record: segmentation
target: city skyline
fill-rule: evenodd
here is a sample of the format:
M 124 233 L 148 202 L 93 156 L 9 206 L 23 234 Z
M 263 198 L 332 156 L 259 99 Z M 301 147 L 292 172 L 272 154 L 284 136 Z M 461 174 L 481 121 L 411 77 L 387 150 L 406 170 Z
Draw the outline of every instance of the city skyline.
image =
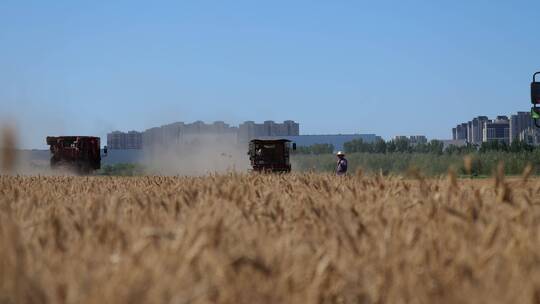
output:
M 483 131 L 481 124 L 486 121 L 491 122 L 503 119 L 508 121 L 508 133 L 509 143 L 514 138 L 516 138 L 523 129 L 534 126 L 534 123 L 529 111 L 516 111 L 509 114 L 496 114 L 494 120 L 489 119 L 489 116 L 483 115 L 474 116 L 468 123 L 472 124 L 474 134 L 467 134 L 467 131 L 471 132 L 471 130 L 467 130 L 467 123 L 458 123 L 456 127 L 451 128 L 448 137 L 443 137 L 437 138 L 426 136 L 426 132 L 422 132 L 414 134 L 402 135 L 407 132 L 397 132 L 388 137 L 380 137 L 386 140 L 394 139 L 397 137 L 409 137 L 422 136 L 429 140 L 435 139 L 442 140 L 468 139 L 466 137 L 471 136 L 470 143 L 476 143 L 481 142 L 483 137 Z M 249 123 L 254 124 L 258 124 L 252 120 L 248 120 L 241 122 L 236 125 L 227 123 L 222 120 L 218 120 L 214 121 L 209 124 L 201 120 L 197 120 L 190 123 L 179 121 L 163 124 L 157 127 L 151 127 L 145 130 L 163 127 L 176 124 L 205 124 L 209 125 L 222 124 L 228 127 L 237 128 Z M 125 133 L 134 131 L 143 132 L 146 130 L 138 131 L 133 128 L 128 128 L 124 130 L 109 130 L 108 134 L 112 132 L 123 132 Z M 302 132 L 302 135 L 329 135 L 333 133 L 325 133 L 315 134 Z M 285 123 L 289 122 L 297 124 L 300 123 L 290 119 L 282 121 Z M 265 120 L 261 123 L 278 123 L 273 120 Z M 364 132 L 357 131 L 351 133 L 359 134 Z M 463 127 L 463 135 L 458 134 Z M 345 133 L 337 132 L 332 134 L 349 134 Z M 514 129 L 512 132 L 512 120 L 514 123 Z M 478 119 L 481 123 L 475 124 Z M 296 134 L 300 133 L 297 129 Z
M 343 135 L 356 137 L 347 137 L 348 140 L 362 138 L 370 142 L 379 139 L 388 140 L 375 134 L 364 134 L 357 132 L 350 134 L 300 134 L 300 124 L 292 120 L 286 120 L 281 123 L 277 123 L 271 120 L 267 120 L 262 123 L 257 123 L 253 121 L 245 121 L 237 126 L 232 126 L 222 121 L 215 121 L 209 125 L 200 120 L 192 123 L 176 122 L 155 127 L 139 132 L 133 130 L 126 132 L 114 131 L 107 134 L 107 143 L 111 149 L 140 149 L 144 146 L 151 146 L 157 139 L 163 144 L 162 137 L 166 136 L 170 138 L 166 142 L 186 143 L 193 139 L 190 135 L 198 136 L 207 133 L 212 133 L 218 137 L 227 135 L 229 139 L 242 144 L 253 138 L 280 137 L 298 141 L 303 145 L 318 143 L 328 144 L 333 143 L 341 147 L 345 141 Z M 459 123 L 452 129 L 448 138 L 428 138 L 424 134 L 408 135 L 401 133 L 393 135 L 392 139 L 406 139 L 413 144 L 420 143 L 426 143 L 430 140 L 438 140 L 444 142 L 445 146 L 452 145 L 462 145 L 467 143 L 479 145 L 484 142 L 496 140 L 509 144 L 514 140 L 524 141 L 528 143 L 536 145 L 540 143 L 540 132 L 533 127 L 533 122 L 530 112 L 519 111 L 509 115 L 497 115 L 494 120 L 484 115 L 478 116 L 467 122 Z M 134 134 L 138 134 L 136 139 Z M 311 137 L 308 141 L 307 136 Z
M 484 134 L 482 134 L 483 130 L 481 127 L 472 128 L 473 132 L 481 132 L 476 135 L 467 134 L 467 122 L 459 123 L 449 130 L 449 136 L 434 138 L 436 137 L 427 136 L 428 132 L 411 133 L 401 132 L 396 132 L 387 137 L 379 135 L 379 132 L 362 132 L 358 130 L 351 132 L 338 132 L 334 133 L 328 132 L 318 133 L 306 133 L 302 132 L 301 135 L 311 136 L 344 135 L 359 135 L 372 134 L 386 141 L 395 139 L 401 137 L 415 138 L 416 137 L 425 137 L 427 141 L 434 140 L 448 141 L 465 139 L 465 142 L 478 144 L 482 142 Z M 514 114 L 504 115 L 496 115 L 494 120 L 490 119 L 487 115 L 480 115 L 473 118 L 468 122 L 474 126 L 475 121 L 480 118 L 488 122 L 499 120 L 501 118 L 508 120 L 508 139 L 507 143 L 510 143 L 514 137 L 519 139 L 526 135 L 519 133 L 531 126 L 533 134 L 539 133 L 533 126 L 533 122 L 529 112 L 525 111 L 518 111 Z M 201 120 L 196 120 L 191 123 L 180 121 L 162 124 L 158 126 L 152 126 L 146 129 L 127 128 L 122 130 L 118 129 L 105 131 L 101 138 L 103 143 L 107 143 L 110 135 L 116 133 L 120 134 L 141 133 L 154 129 L 170 126 L 178 123 L 187 125 L 194 124 L 204 124 L 208 125 L 215 124 L 223 124 L 228 127 L 238 129 L 242 124 L 251 123 L 256 123 L 252 120 L 248 120 L 238 123 L 238 125 L 230 124 L 222 120 L 217 120 L 213 121 L 209 124 Z M 517 132 L 514 126 L 514 131 L 512 131 L 512 120 L 516 119 L 519 116 L 519 122 L 514 122 L 514 124 L 518 123 L 523 125 Z M 22 149 L 43 149 L 43 147 L 19 147 Z M 464 135 L 459 136 L 461 126 L 465 131 Z M 468 140 L 468 135 L 473 136 L 474 140 Z M 276 123 L 272 120 L 266 120 L 261 123 L 267 122 Z M 523 122 L 526 117 L 530 120 L 528 123 Z M 298 124 L 295 120 L 284 120 L 284 122 L 290 121 Z M 87 136 L 93 134 L 78 134 L 76 135 Z M 52 134 L 55 135 L 65 135 L 63 134 Z M 75 134 L 66 134 L 70 136 Z M 471 130 L 469 126 L 469 133 Z
M 218 121 L 208 124 L 202 121 L 196 121 L 192 123 L 176 122 L 154 127 L 140 132 L 134 131 L 123 132 L 115 131 L 107 134 L 107 143 L 110 149 L 140 149 L 157 145 L 165 146 L 179 144 L 189 144 L 200 139 L 205 136 L 212 135 L 212 141 L 226 141 L 239 143 L 246 143 L 253 138 L 273 138 L 278 137 L 288 139 L 303 146 L 315 144 L 331 144 L 335 147 L 341 148 L 345 142 L 355 139 L 362 139 L 367 142 L 373 142 L 379 139 L 385 139 L 375 134 L 300 134 L 300 123 L 290 120 L 286 120 L 281 123 L 267 120 L 261 123 L 257 123 L 253 121 L 245 121 L 237 126 L 232 126 L 222 121 Z M 498 115 L 493 119 L 483 115 L 475 117 L 467 122 L 457 124 L 451 131 L 450 138 L 428 138 L 423 134 L 409 135 L 398 134 L 393 136 L 392 140 L 406 139 L 411 144 L 426 143 L 430 140 L 440 140 L 445 146 L 454 145 L 460 146 L 468 143 L 476 145 L 495 140 L 510 144 L 515 140 L 523 141 L 529 144 L 540 145 L 540 132 L 535 128 L 530 112 L 519 111 L 508 115 Z
M 466 122 L 458 123 L 452 130 L 452 140 L 460 140 L 466 143 L 479 145 L 485 142 L 498 141 L 510 144 L 515 140 L 524 142 L 535 145 L 539 144 L 540 132 L 534 125 L 534 121 L 529 111 L 519 111 L 508 115 L 497 115 L 495 119 L 491 119 L 487 116 L 477 116 Z

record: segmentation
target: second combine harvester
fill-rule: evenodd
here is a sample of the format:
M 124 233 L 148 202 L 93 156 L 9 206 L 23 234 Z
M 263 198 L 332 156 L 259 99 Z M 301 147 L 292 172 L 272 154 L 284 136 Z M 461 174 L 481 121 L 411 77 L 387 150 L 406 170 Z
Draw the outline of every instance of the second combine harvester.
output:
M 253 171 L 258 172 L 264 172 L 287 173 L 291 171 L 290 156 L 290 150 L 296 150 L 296 144 L 286 139 L 255 139 L 250 141 L 248 154 Z

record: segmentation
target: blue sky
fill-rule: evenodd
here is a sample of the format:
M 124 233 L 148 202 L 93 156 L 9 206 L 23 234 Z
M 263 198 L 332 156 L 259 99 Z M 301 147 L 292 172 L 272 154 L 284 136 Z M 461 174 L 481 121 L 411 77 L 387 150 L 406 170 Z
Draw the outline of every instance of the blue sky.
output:
M 532 73 L 540 68 L 540 41 L 536 32 L 540 18 L 540 1 L 265 1 L 102 1 L 21 1 L 1 0 L 0 5 L 0 120 L 16 124 L 21 136 L 21 146 L 28 148 L 45 148 L 44 137 L 48 135 L 77 134 L 104 136 L 110 130 L 142 130 L 174 121 L 223 120 L 234 125 L 246 120 L 295 120 L 300 122 L 302 134 L 375 133 L 387 138 L 400 134 L 424 134 L 431 138 L 449 138 L 453 125 L 477 115 L 506 115 L 529 108 L 528 87 Z

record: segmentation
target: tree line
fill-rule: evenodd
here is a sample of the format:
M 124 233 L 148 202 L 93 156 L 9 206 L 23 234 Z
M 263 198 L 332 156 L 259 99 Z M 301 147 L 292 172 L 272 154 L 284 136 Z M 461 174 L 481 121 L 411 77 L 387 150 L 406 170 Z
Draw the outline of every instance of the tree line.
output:
M 465 154 L 495 152 L 511 152 L 515 153 L 524 152 L 531 152 L 539 148 L 521 141 L 515 140 L 510 144 L 500 141 L 496 141 L 484 142 L 480 144 L 467 144 L 462 146 L 450 145 L 445 148 L 443 142 L 435 139 L 425 143 L 412 143 L 407 139 L 396 139 L 387 141 L 379 140 L 372 142 L 364 142 L 361 138 L 344 143 L 344 152 L 349 153 L 372 153 L 376 154 L 397 153 L 414 153 L 442 155 L 443 154 Z M 331 144 L 315 144 L 308 146 L 298 146 L 294 154 L 312 155 L 331 154 L 335 151 L 335 147 Z
M 344 143 L 344 149 L 346 153 L 376 153 L 380 154 L 391 153 L 417 153 L 426 154 L 426 153 L 438 155 L 447 154 L 462 154 L 496 152 L 511 152 L 515 153 L 526 152 L 531 152 L 536 149 L 540 148 L 531 145 L 521 141 L 515 140 L 509 145 L 501 141 L 496 141 L 484 142 L 480 144 L 467 144 L 462 146 L 450 145 L 445 149 L 442 141 L 434 140 L 424 143 L 417 143 L 413 144 L 407 139 L 397 139 L 388 141 L 380 140 L 373 142 L 365 142 L 361 139 L 357 139 Z
M 365 142 L 361 139 L 356 139 L 351 141 L 344 143 L 344 149 L 346 153 L 353 153 L 357 152 L 364 153 L 422 153 L 443 154 L 443 144 L 441 141 L 435 140 L 425 143 L 419 143 L 413 144 L 407 139 L 397 139 L 388 141 L 380 140 L 373 142 Z

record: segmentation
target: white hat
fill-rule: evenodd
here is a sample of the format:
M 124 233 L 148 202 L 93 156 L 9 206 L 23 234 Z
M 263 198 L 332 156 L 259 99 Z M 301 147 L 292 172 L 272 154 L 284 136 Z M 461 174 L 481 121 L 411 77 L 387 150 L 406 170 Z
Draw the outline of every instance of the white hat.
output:
M 335 154 L 338 156 L 344 156 L 345 154 L 341 151 L 339 151 Z

